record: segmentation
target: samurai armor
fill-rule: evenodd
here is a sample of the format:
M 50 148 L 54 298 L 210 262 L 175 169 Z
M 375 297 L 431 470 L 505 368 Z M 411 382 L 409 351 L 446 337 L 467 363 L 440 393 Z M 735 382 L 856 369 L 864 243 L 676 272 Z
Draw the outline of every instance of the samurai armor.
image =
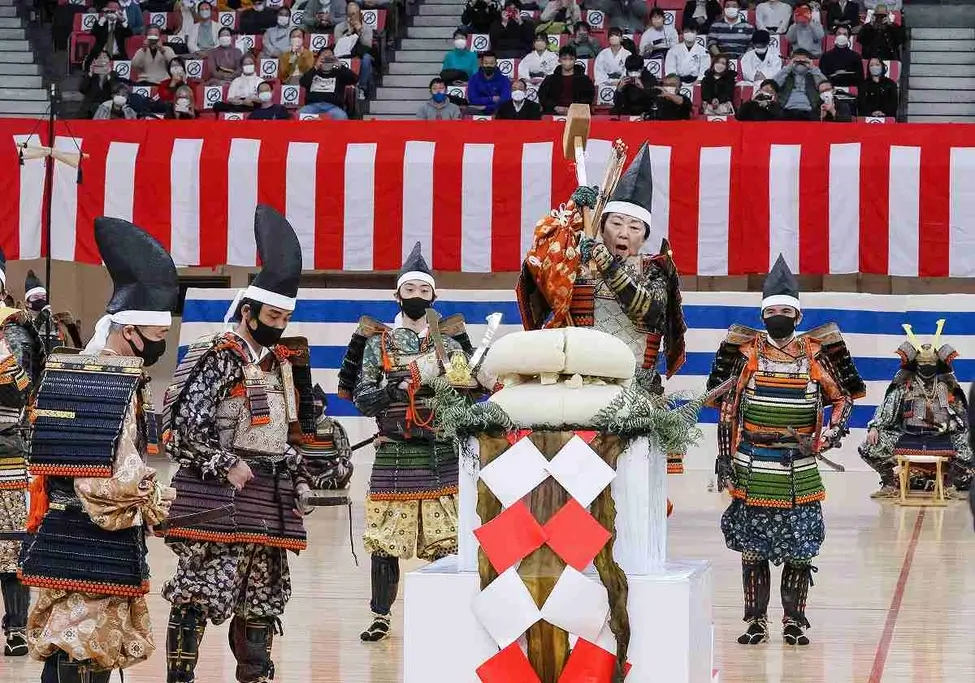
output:
M 339 422 L 325 417 L 317 427 L 313 440 L 305 442 L 300 449 L 305 466 L 312 479 L 312 488 L 320 490 L 337 490 L 346 488 L 349 484 L 354 470 L 351 458 L 351 450 L 346 431 Z
M 31 474 L 61 477 L 112 477 L 116 442 L 135 393 L 144 383 L 141 358 L 133 357 L 77 355 L 71 356 L 58 354 L 51 356 L 41 378 L 35 404 L 31 412 L 33 427 L 28 463 Z
M 41 588 L 131 597 L 147 594 L 149 589 L 149 571 L 146 558 L 145 531 L 141 526 L 115 531 L 108 531 L 96 525 L 82 508 L 80 502 L 65 504 L 53 502 L 33 539 L 25 543 L 23 562 L 18 574 L 25 585 Z
M 195 683 L 195 668 L 199 655 L 199 647 L 206 629 L 207 621 L 204 613 L 191 603 L 172 606 L 168 623 L 166 644 L 167 652 L 167 683 Z
M 162 417 L 164 439 L 168 438 L 168 431 L 171 427 L 173 415 L 179 398 L 186 383 L 202 357 L 213 348 L 222 339 L 224 335 L 213 335 L 202 338 L 191 344 L 183 356 L 174 372 L 172 383 L 168 386 L 164 395 Z
M 947 433 L 919 432 L 905 431 L 899 438 L 894 448 L 894 455 L 910 456 L 915 455 L 924 455 L 946 457 L 954 457 L 956 454 L 951 435 Z
M 866 396 L 866 387 L 855 366 L 851 354 L 842 337 L 838 326 L 834 323 L 827 323 L 809 331 L 806 335 L 817 341 L 821 347 L 816 359 L 828 369 L 841 388 L 855 400 Z
M 458 456 L 451 443 L 416 440 L 404 441 L 384 441 L 378 446 L 369 486 L 369 499 L 374 500 L 414 500 L 433 499 L 458 493 Z

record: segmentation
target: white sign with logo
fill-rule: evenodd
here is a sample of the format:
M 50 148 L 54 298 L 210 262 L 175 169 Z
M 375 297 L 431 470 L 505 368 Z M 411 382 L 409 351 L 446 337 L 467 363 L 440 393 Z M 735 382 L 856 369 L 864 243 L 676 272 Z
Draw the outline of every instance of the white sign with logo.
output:
M 260 60 L 260 76 L 266 80 L 276 80 L 278 73 L 278 60 L 273 58 L 264 58 Z
M 205 86 L 204 91 L 204 97 L 203 108 L 207 110 L 212 109 L 215 104 L 223 100 L 223 86 Z
M 304 9 L 293 9 L 291 16 L 291 25 L 296 27 L 300 27 L 303 22 Z
M 242 52 L 249 52 L 254 50 L 256 43 L 255 36 L 251 35 L 241 35 L 237 37 L 235 45 Z
M 448 87 L 447 92 L 448 97 L 462 99 L 467 100 L 467 87 L 465 86 L 453 85 Z
M 593 30 L 600 30 L 604 28 L 605 18 L 605 14 L 599 10 L 588 10 L 585 17 L 586 21 Z
M 373 9 L 371 10 L 363 10 L 361 14 L 362 14 L 362 21 L 364 25 L 369 26 L 375 29 L 378 27 L 378 11 Z
M 724 115 L 713 115 L 707 117 L 707 121 L 712 122 L 724 122 L 728 120 L 728 117 Z
M 316 121 L 320 120 L 321 116 L 317 114 L 307 113 L 299 113 L 298 118 L 301 121 Z
M 97 22 L 98 15 L 94 13 L 87 13 L 82 15 L 81 22 L 81 26 L 83 31 L 87 32 L 91 32 Z
M 886 117 L 879 117 L 872 116 L 868 117 L 864 117 L 864 123 L 883 124 L 887 123 Z
M 201 80 L 204 72 L 204 62 L 200 59 L 191 59 L 185 61 L 186 74 L 188 79 Z
M 130 78 L 131 72 L 131 62 L 127 60 L 121 60 L 113 62 L 113 71 L 120 77 L 118 78 L 126 79 Z
M 185 43 L 183 36 L 179 35 L 169 35 L 165 37 L 165 43 L 172 45 L 181 45 Z
M 146 86 L 135 86 L 132 92 L 139 95 L 143 97 L 149 98 L 151 94 L 150 88 Z
M 605 85 L 598 88 L 597 97 L 597 104 L 602 105 L 613 105 L 616 90 L 614 87 Z
M 218 20 L 221 27 L 236 28 L 236 19 L 237 15 L 236 12 L 230 11 L 221 11 L 218 16 Z
M 659 79 L 662 79 L 664 75 L 663 72 L 664 68 L 662 59 L 644 59 L 644 67 L 650 74 Z
M 311 51 L 317 54 L 317 52 L 324 48 L 329 46 L 330 42 L 330 34 L 324 33 L 311 33 L 309 39 L 309 43 Z
M 497 62 L 497 67 L 501 74 L 512 80 L 516 77 L 514 65 L 515 61 L 514 59 L 499 59 Z
M 487 115 L 474 115 L 471 120 L 478 121 L 492 121 L 494 117 Z
M 664 10 L 664 26 L 676 26 L 677 14 L 676 10 Z
M 240 112 L 226 112 L 221 115 L 222 120 L 233 121 L 240 121 L 244 120 L 244 115 Z
M 164 12 L 151 12 L 149 15 L 149 25 L 158 27 L 163 30 L 167 29 L 168 15 Z
M 286 107 L 293 106 L 297 106 L 299 102 L 300 92 L 299 86 L 293 85 L 283 85 L 281 89 L 281 104 Z
M 475 34 L 471 36 L 470 45 L 470 50 L 474 52 L 479 53 L 490 49 L 490 37 L 486 34 Z

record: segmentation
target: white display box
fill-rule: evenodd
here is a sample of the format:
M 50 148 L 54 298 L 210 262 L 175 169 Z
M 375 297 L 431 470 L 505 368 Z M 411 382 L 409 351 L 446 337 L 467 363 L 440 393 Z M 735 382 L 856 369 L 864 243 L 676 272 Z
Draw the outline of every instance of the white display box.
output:
M 666 559 L 667 535 L 666 501 L 667 497 L 667 469 L 666 454 L 651 445 L 646 438 L 632 440 L 617 462 L 617 475 L 611 485 L 617 512 L 614 558 L 626 574 L 638 576 L 656 572 Z M 459 486 L 459 571 L 476 572 L 478 544 L 473 532 L 482 524 L 476 512 L 478 471 L 475 460 L 480 452 L 476 437 L 467 441 L 467 455 L 462 455 Z
M 638 576 L 628 575 L 629 589 L 628 607 L 631 632 L 629 659 L 633 667 L 626 680 L 641 683 L 712 683 L 712 591 L 710 565 L 705 560 L 665 563 L 652 573 Z M 485 661 L 498 652 L 498 648 L 471 611 L 471 603 L 481 587 L 477 573 L 459 571 L 458 557 L 450 556 L 407 574 L 405 581 L 404 683 L 428 683 L 434 666 L 437 680 L 453 683 L 480 683 L 475 671 Z

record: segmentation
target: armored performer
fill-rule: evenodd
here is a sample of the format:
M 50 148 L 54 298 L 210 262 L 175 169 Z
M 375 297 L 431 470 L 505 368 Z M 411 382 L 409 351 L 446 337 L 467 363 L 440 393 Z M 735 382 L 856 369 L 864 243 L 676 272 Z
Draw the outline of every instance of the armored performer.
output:
M 733 390 L 718 401 L 719 416 L 716 472 L 720 488 L 729 491 L 733 499 L 720 522 L 728 548 L 741 553 L 742 563 L 746 630 L 737 642 L 754 645 L 768 640 L 767 610 L 770 597 L 770 562 L 784 565 L 781 581 L 784 641 L 791 645 L 807 645 L 809 622 L 804 611 L 814 565 L 826 532 L 820 503 L 826 495 L 817 462 L 820 451 L 836 446 L 845 434 L 854 401 L 866 392 L 837 326 L 831 323 L 797 335 L 795 329 L 802 319 L 797 280 L 780 255 L 765 281 L 761 311 L 766 333 L 735 324 L 719 349 L 708 382 L 709 391 L 730 378 L 738 380 Z M 829 425 L 823 425 L 824 404 L 833 406 Z
M 389 636 L 390 612 L 399 588 L 399 561 L 414 557 L 432 561 L 457 551 L 458 454 L 451 442 L 438 439 L 427 400 L 433 392 L 425 383 L 444 372 L 448 357 L 461 354 L 465 363 L 472 350 L 461 316 L 450 316 L 429 327 L 436 315 L 429 309 L 436 297 L 436 284 L 417 243 L 402 269 L 394 296 L 400 309 L 391 327 L 365 316 L 350 343 L 340 372 L 339 396 L 352 399 L 361 413 L 377 419 L 376 457 L 366 503 L 365 549 L 371 554 L 372 622 L 360 636 L 363 641 L 379 641 Z
M 949 498 L 963 498 L 959 492 L 970 489 L 975 464 L 968 440 L 967 413 L 968 407 L 964 391 L 959 385 L 953 370 L 953 362 L 958 354 L 949 344 L 939 345 L 945 320 L 939 320 L 933 343 L 922 344 L 914 334 L 910 325 L 903 325 L 909 339 L 897 349 L 901 365 L 868 427 L 867 439 L 859 448 L 862 459 L 881 475 L 881 488 L 871 495 L 875 498 L 899 497 L 895 468 L 898 453 L 939 455 L 949 460 L 945 475 L 945 495 Z M 925 489 L 934 485 L 935 469 L 912 464 L 910 473 L 911 487 Z
M 163 355 L 172 312 L 178 301 L 177 273 L 171 257 L 155 239 L 129 222 L 112 218 L 97 218 L 93 227 L 97 246 L 114 284 L 114 293 L 83 354 L 49 356 L 31 412 L 32 429 L 29 458 L 32 480 L 28 531 L 35 532 L 24 551 L 20 575 L 25 585 L 40 588 L 37 602 L 30 612 L 27 634 L 31 657 L 44 661 L 41 683 L 108 683 L 113 669 L 125 669 L 152 656 L 155 647 L 145 595 L 150 591 L 145 531 L 166 519 L 175 491 L 157 481 L 155 470 L 146 466 L 146 455 L 157 447 L 157 432 L 149 392 L 150 379 L 144 371 Z
M 173 515 L 191 515 L 231 503 L 234 514 L 221 520 L 167 530 L 167 542 L 179 559 L 175 574 L 163 587 L 162 596 L 172 604 L 167 635 L 168 683 L 194 681 L 199 647 L 207 622 L 219 624 L 231 618 L 229 644 L 237 661 L 236 678 L 242 683 L 257 683 L 273 680 L 272 641 L 292 592 L 287 553 L 306 549 L 306 536 L 302 519 L 310 486 L 292 435 L 300 434 L 297 396 L 288 347 L 278 344 L 295 308 L 302 263 L 301 245 L 290 223 L 272 208 L 259 205 L 255 217 L 255 238 L 263 269 L 234 300 L 224 321 L 236 323 L 233 330 L 193 343 L 179 365 L 165 399 L 164 418 L 169 456 L 181 466 L 172 481 L 178 492 Z
M 39 336 L 44 342 L 44 348 L 48 354 L 58 347 L 82 348 L 82 344 L 78 325 L 71 314 L 66 312 L 54 314 L 49 303 L 48 291 L 33 270 L 29 270 L 25 279 L 25 293 L 24 308 Z
M 309 431 L 303 426 L 304 439 L 302 452 L 311 480 L 312 489 L 323 490 L 342 490 L 348 487 L 353 474 L 352 451 L 345 428 L 336 420 L 326 414 L 327 396 L 322 388 L 316 384 L 311 391 L 312 400 L 311 409 L 312 420 Z
M 25 456 L 25 446 L 21 433 L 21 421 L 23 410 L 39 376 L 43 364 L 44 350 L 39 337 L 26 313 L 12 308 L 0 308 L 0 441 L 0 531 L 15 531 L 24 529 L 27 518 L 27 495 L 28 481 Z M 0 585 L 4 606 L 2 629 L 5 637 L 4 656 L 23 656 L 29 654 L 25 633 L 31 592 L 17 578 L 17 567 L 21 544 L 15 540 L 0 540 Z M 0 293 L 5 295 L 6 261 L 0 249 Z

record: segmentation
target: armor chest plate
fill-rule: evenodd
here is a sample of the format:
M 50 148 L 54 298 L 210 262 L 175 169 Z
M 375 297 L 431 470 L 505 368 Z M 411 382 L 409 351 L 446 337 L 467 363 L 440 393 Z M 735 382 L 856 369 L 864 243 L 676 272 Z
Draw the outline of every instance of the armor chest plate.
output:
M 218 405 L 216 416 L 221 445 L 225 449 L 280 456 L 284 453 L 288 445 L 289 423 L 288 425 L 287 401 L 281 374 L 277 366 L 269 371 L 262 370 L 258 365 L 251 364 L 244 367 L 245 384 L 262 382 L 265 387 L 269 412 L 268 419 L 258 424 L 254 424 L 247 399 L 242 392 L 236 392 Z
M 742 398 L 742 414 L 748 431 L 778 431 L 791 427 L 801 432 L 809 432 L 816 427 L 819 405 L 819 388 L 817 383 L 811 379 L 808 359 L 804 354 L 797 358 L 780 359 L 777 352 L 774 356 L 758 354 L 758 368 L 749 381 Z

